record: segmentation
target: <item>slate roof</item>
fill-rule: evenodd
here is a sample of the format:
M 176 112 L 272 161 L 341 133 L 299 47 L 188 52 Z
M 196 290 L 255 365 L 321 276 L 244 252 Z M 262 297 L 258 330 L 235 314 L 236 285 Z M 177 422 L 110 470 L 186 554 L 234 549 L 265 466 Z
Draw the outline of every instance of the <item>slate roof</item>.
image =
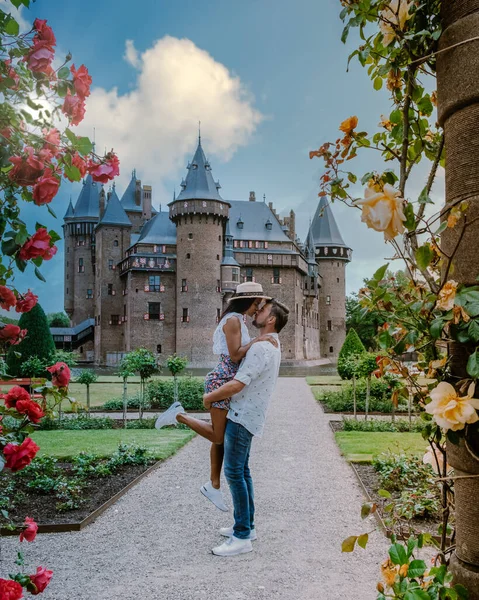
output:
M 320 200 L 308 233 L 308 238 L 311 234 L 315 247 L 332 246 L 348 247 L 344 242 L 333 214 L 330 203 L 324 195 Z
M 73 327 L 54 327 L 50 328 L 51 335 L 76 335 L 89 327 L 93 327 L 95 324 L 95 318 L 91 318 L 83 321 L 77 325 Z
M 211 167 L 204 153 L 201 143 L 201 139 L 199 139 L 198 146 L 192 161 L 187 167 L 188 171 L 186 179 L 182 181 L 181 186 L 182 190 L 175 200 L 186 200 L 193 199 L 216 200 L 223 201 L 219 193 L 220 186 L 219 182 L 215 182 L 212 175 Z
M 165 244 L 172 245 L 176 244 L 176 226 L 169 218 L 169 212 L 159 212 L 143 225 L 138 240 L 134 243 L 153 244 Z
M 136 175 L 136 170 L 133 170 L 131 179 L 121 199 L 121 204 L 123 208 L 127 211 L 142 212 L 142 206 L 137 205 L 135 201 L 136 183 L 137 180 Z
M 99 220 L 99 194 L 101 189 L 101 185 L 93 181 L 91 175 L 88 175 L 86 179 L 83 183 L 82 189 L 80 193 L 74 208 L 74 219 L 80 218 L 90 220 Z
M 221 265 L 226 265 L 238 267 L 240 266 L 236 260 L 234 256 L 233 243 L 233 238 L 231 234 L 230 229 L 229 221 L 227 221 L 225 229 L 225 233 L 224 237 L 225 241 L 224 254 L 223 259 Z
M 263 202 L 237 201 L 228 201 L 231 206 L 229 213 L 230 230 L 232 235 L 235 240 L 252 240 L 250 241 L 262 240 L 270 242 L 292 242 L 289 238 L 267 204 Z M 244 224 L 242 229 L 237 226 L 237 222 L 241 219 Z M 269 221 L 272 225 L 271 230 L 266 229 L 266 223 Z
M 113 186 L 103 217 L 99 223 L 103 225 L 110 225 L 130 227 L 133 226 L 120 202 L 120 201 Z
M 74 217 L 74 211 L 71 199 L 70 197 L 70 201 L 66 212 L 64 216 L 64 220 L 66 219 L 70 219 Z

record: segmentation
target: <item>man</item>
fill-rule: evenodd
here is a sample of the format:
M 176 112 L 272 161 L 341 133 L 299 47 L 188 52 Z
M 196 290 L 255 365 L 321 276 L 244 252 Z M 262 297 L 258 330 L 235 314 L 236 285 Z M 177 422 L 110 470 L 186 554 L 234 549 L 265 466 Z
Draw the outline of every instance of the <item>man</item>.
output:
M 265 303 L 263 307 L 256 313 L 253 325 L 260 329 L 260 335 L 268 334 L 278 339 L 278 348 L 268 342 L 259 342 L 252 345 L 234 378 L 216 390 L 204 395 L 204 404 L 209 410 L 211 403 L 231 397 L 230 409 L 227 416 L 227 422 L 224 439 L 224 471 L 233 498 L 235 523 L 232 527 L 220 529 L 220 533 L 229 540 L 211 550 L 216 556 L 231 556 L 252 551 L 252 542 L 257 538 L 254 523 L 254 496 L 253 483 L 249 467 L 249 456 L 253 436 L 262 436 L 267 409 L 278 377 L 281 355 L 278 334 L 287 323 L 289 309 L 275 299 Z

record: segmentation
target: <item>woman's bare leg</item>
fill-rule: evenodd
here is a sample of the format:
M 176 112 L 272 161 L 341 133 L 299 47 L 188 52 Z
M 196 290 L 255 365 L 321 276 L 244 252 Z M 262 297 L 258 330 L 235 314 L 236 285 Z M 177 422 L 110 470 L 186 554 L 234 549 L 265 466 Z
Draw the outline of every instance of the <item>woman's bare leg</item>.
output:
M 223 461 L 224 453 L 224 448 L 223 444 L 218 444 L 212 443 L 210 452 L 211 472 L 211 478 L 212 486 L 216 489 L 220 489 L 220 479 Z
M 206 423 L 203 421 L 190 416 L 185 413 L 178 414 L 176 418 L 178 422 L 185 424 L 194 431 L 214 444 L 222 444 L 226 425 L 227 410 L 212 407 L 210 410 L 211 420 L 211 424 Z

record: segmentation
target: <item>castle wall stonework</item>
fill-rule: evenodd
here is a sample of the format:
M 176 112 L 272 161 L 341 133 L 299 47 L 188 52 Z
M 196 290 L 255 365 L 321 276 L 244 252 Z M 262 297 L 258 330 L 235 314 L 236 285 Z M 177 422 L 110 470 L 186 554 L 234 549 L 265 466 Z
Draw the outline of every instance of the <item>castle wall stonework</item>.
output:
M 344 341 L 346 336 L 345 279 L 346 262 L 342 260 L 323 260 L 320 261 L 320 272 L 322 276 L 322 285 L 319 296 L 319 311 L 321 315 L 320 330 L 320 338 L 321 354 L 323 358 L 327 358 L 336 359 Z

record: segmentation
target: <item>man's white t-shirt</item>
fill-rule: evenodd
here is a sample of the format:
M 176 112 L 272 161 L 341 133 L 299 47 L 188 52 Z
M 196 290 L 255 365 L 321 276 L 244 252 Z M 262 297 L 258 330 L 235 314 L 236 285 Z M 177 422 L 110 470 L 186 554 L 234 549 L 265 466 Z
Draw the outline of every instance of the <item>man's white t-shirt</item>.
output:
M 247 353 L 234 379 L 245 384 L 243 390 L 232 397 L 227 418 L 232 421 L 241 424 L 252 434 L 259 437 L 262 435 L 268 406 L 275 387 L 279 372 L 281 353 L 278 336 L 275 332 L 270 335 L 278 341 L 278 348 L 268 341 L 254 343 Z

